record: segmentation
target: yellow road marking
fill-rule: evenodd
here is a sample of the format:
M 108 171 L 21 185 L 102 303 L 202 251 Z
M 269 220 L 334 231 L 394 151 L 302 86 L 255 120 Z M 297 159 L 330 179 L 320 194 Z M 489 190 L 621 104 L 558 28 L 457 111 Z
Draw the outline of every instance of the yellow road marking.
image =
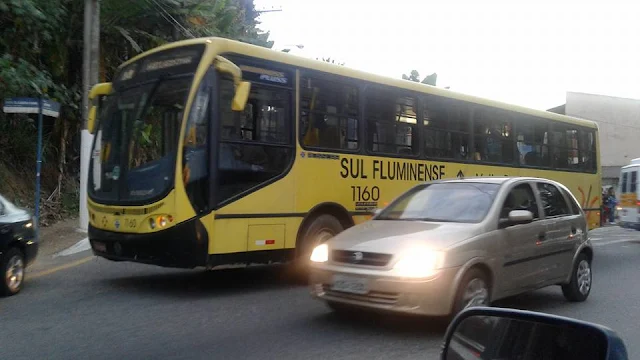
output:
M 35 274 L 30 274 L 29 273 L 28 278 L 34 279 L 32 278 L 37 278 L 55 273 L 62 270 L 68 269 L 73 267 L 78 266 L 91 260 L 95 257 L 94 256 L 90 256 L 90 257 L 83 258 L 73 262 L 62 265 L 46 270 L 34 273 Z

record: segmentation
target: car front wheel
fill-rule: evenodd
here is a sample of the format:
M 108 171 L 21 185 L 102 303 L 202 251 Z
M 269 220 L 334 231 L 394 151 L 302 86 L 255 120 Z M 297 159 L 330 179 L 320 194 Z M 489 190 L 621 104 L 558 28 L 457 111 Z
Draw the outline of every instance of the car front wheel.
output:
M 464 276 L 461 282 L 456 295 L 452 316 L 453 316 L 469 307 L 484 306 L 490 306 L 491 302 L 490 297 L 490 290 L 488 278 L 484 272 L 478 268 L 471 268 Z
M 4 255 L 0 261 L 3 277 L 2 285 L 0 288 L 0 293 L 5 296 L 9 296 L 17 294 L 22 288 L 25 272 L 25 263 L 23 254 L 18 248 L 10 248 Z

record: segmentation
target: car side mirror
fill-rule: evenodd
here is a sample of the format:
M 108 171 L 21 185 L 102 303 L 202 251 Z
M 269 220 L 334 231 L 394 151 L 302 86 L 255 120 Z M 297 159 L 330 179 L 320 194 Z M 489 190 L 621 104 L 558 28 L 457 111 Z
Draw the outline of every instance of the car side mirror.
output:
M 510 223 L 514 224 L 518 224 L 529 223 L 533 221 L 533 214 L 531 211 L 525 210 L 514 210 L 509 213 L 508 218 Z
M 372 209 L 371 213 L 373 216 L 374 217 L 378 215 L 382 212 L 382 209 L 378 208 L 377 208 L 373 210 Z
M 595 324 L 569 318 L 535 312 L 521 310 L 485 307 L 471 307 L 459 313 L 450 324 L 446 332 L 442 349 L 441 359 L 446 360 L 471 359 L 535 359 L 546 358 L 557 359 L 574 358 L 588 360 L 627 359 L 626 346 L 620 337 L 611 329 Z M 518 342 L 527 346 L 514 346 Z
M 526 210 L 513 210 L 509 212 L 507 219 L 501 219 L 500 222 L 502 227 L 506 227 L 516 225 L 530 223 L 533 221 L 533 212 Z

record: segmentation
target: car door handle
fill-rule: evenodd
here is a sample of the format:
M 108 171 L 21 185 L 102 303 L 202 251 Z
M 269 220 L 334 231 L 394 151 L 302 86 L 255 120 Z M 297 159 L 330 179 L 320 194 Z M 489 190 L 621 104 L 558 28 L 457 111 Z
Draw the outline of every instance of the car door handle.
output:
M 538 235 L 538 241 L 541 242 L 546 240 L 546 233 L 544 232 L 540 232 Z
M 570 239 L 574 238 L 577 232 L 577 228 L 574 226 L 572 226 L 571 229 L 571 231 L 568 237 L 568 239 Z

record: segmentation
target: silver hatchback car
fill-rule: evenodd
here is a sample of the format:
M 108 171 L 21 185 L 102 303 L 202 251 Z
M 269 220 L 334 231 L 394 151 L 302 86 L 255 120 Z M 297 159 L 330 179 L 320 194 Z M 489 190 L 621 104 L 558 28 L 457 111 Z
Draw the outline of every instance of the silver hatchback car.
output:
M 411 188 L 374 216 L 372 220 L 348 229 L 315 248 L 311 256 L 310 286 L 312 295 L 327 302 L 332 309 L 341 310 L 355 306 L 373 309 L 434 316 L 454 315 L 468 306 L 486 306 L 495 300 L 552 285 L 561 285 L 564 296 L 570 301 L 585 301 L 590 292 L 592 281 L 591 267 L 593 253 L 584 213 L 575 198 L 565 186 L 547 179 L 515 177 L 493 177 L 437 181 L 421 184 Z

